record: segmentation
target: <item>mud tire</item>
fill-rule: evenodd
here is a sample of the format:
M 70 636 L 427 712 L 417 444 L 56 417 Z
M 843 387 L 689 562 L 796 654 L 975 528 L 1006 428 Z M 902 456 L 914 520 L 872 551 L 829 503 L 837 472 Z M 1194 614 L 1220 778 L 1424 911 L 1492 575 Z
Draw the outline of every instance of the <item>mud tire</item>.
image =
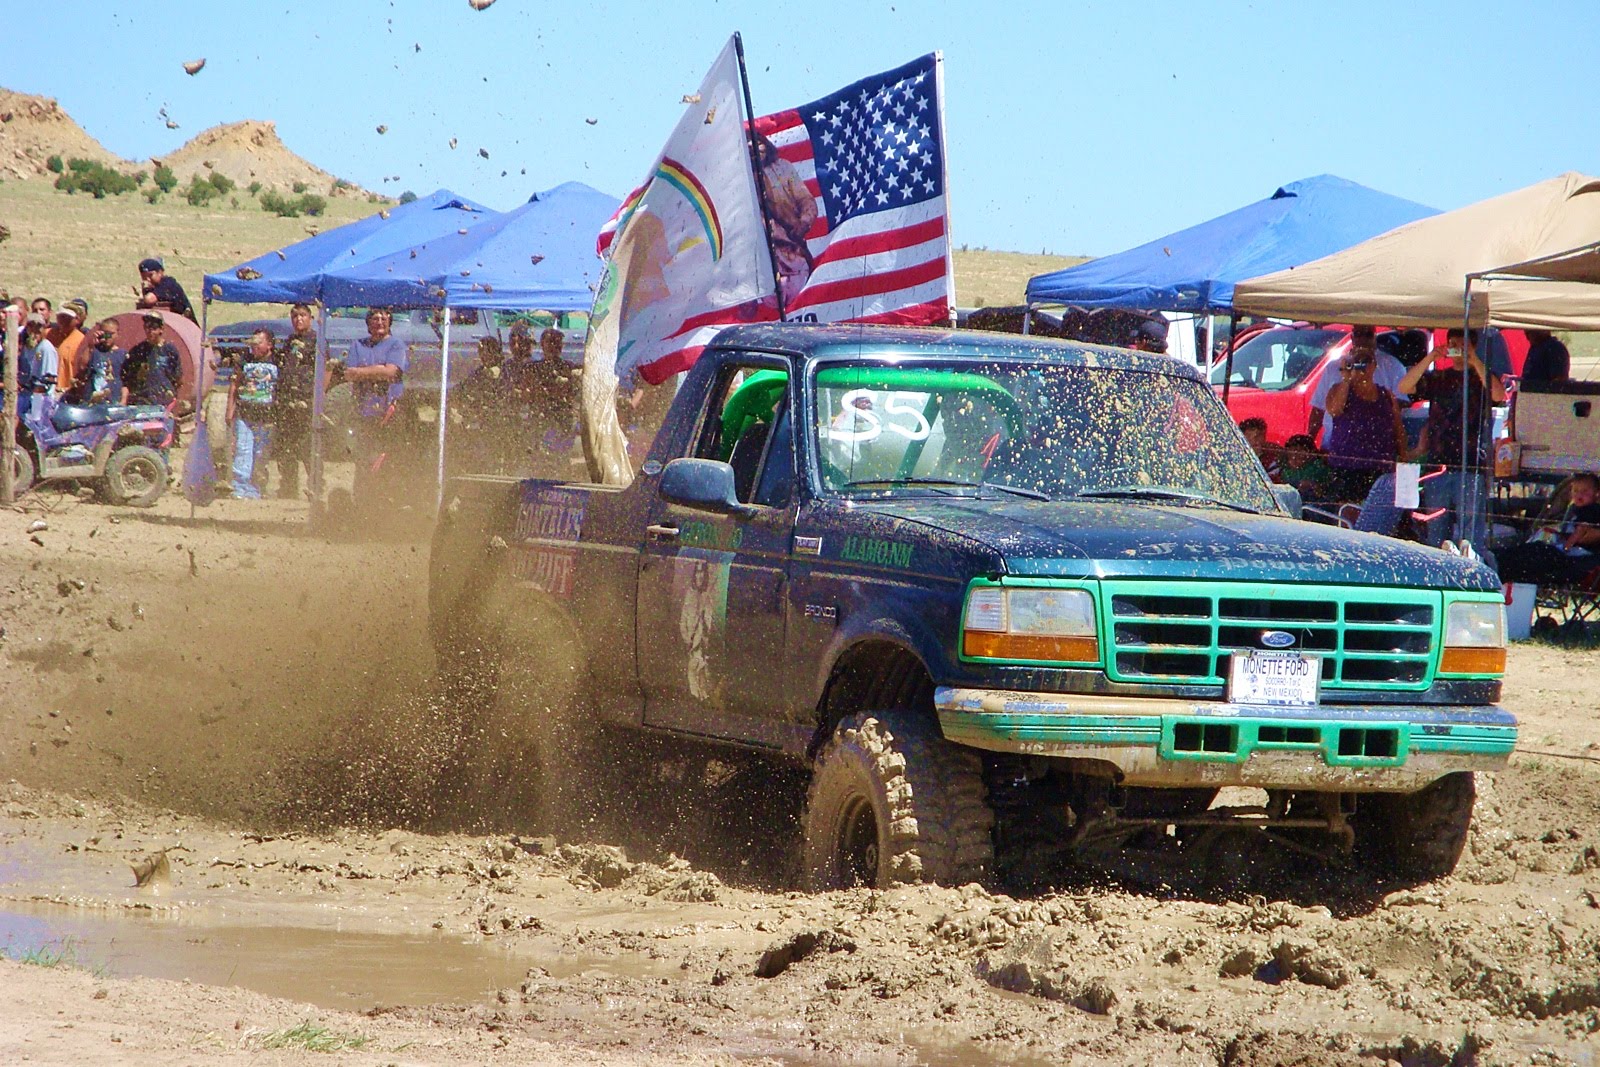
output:
M 103 489 L 106 499 L 113 504 L 143 508 L 153 506 L 166 490 L 169 474 L 167 463 L 159 452 L 147 446 L 137 445 L 122 448 L 113 453 L 107 462 L 103 477 Z
M 898 882 L 955 885 L 988 881 L 994 862 L 994 815 L 987 802 L 979 754 L 946 741 L 928 719 L 906 711 L 881 711 L 851 715 L 841 722 L 818 756 L 806 800 L 801 851 L 801 879 L 808 891 L 823 891 L 863 884 L 882 888 Z
M 19 498 L 32 487 L 36 474 L 33 458 L 26 448 L 19 445 L 14 448 L 13 473 L 13 499 Z
M 1409 880 L 1426 881 L 1449 875 L 1459 862 L 1467 840 L 1475 799 L 1475 784 L 1472 772 L 1457 772 L 1442 777 L 1420 791 L 1408 794 L 1380 793 L 1363 795 L 1358 802 L 1357 853 L 1377 873 Z

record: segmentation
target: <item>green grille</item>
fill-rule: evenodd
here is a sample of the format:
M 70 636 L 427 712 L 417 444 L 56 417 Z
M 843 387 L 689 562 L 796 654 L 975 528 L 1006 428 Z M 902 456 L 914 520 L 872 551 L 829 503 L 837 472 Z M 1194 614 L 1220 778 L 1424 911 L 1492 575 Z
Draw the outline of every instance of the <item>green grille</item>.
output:
M 1322 656 L 1322 689 L 1426 690 L 1431 682 L 1442 600 L 1439 591 L 1251 583 L 1104 580 L 1102 625 L 1110 678 L 1123 682 L 1224 685 L 1232 651 L 1264 648 L 1261 635 L 1278 630 L 1294 636 L 1293 650 Z

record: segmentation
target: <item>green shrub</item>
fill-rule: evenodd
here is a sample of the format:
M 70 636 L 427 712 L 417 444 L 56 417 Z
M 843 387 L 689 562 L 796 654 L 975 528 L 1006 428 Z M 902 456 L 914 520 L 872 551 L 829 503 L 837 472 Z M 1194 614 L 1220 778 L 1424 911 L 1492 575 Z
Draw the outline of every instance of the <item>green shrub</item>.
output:
M 301 181 L 297 181 L 292 184 L 292 192 L 296 194 L 302 194 L 306 192 L 307 188 L 306 182 Z
M 403 205 L 413 202 L 418 199 L 417 194 L 409 190 L 405 190 L 399 197 L 399 203 Z
M 139 170 L 132 176 L 136 186 L 142 188 L 149 177 L 145 171 Z
M 161 188 L 153 187 L 144 191 L 144 196 L 148 203 L 154 204 L 158 201 L 162 194 Z
M 263 210 L 281 217 L 293 218 L 299 215 L 298 202 L 285 197 L 275 189 L 267 189 L 259 195 L 259 201 Z
M 209 179 L 210 184 L 220 193 L 226 194 L 236 188 L 236 184 L 233 180 L 223 173 L 214 171 L 210 174 Z
M 259 195 L 263 187 L 261 181 L 252 181 L 247 188 L 248 193 L 253 197 Z
M 307 193 L 292 197 L 287 197 L 275 190 L 269 189 L 263 192 L 259 198 L 262 209 L 282 217 L 294 218 L 302 215 L 315 216 L 320 215 L 326 210 L 327 202 L 322 196 Z
M 185 199 L 193 206 L 203 206 L 220 195 L 218 189 L 209 181 L 197 175 L 192 176 L 190 184 L 185 191 Z
M 134 177 L 108 167 L 96 161 L 75 158 L 68 161 L 56 179 L 53 186 L 70 194 L 80 191 L 90 193 L 95 199 L 103 199 L 109 195 L 121 195 L 138 188 Z
M 58 154 L 50 156 L 47 160 L 46 165 L 47 170 L 52 173 L 59 174 L 63 172 L 63 164 L 62 157 Z
M 343 179 L 335 179 L 332 184 L 330 191 L 335 194 L 354 189 L 353 183 Z
M 178 180 L 175 174 L 169 166 L 162 164 L 155 168 L 152 179 L 157 187 L 162 192 L 170 192 L 178 186 Z

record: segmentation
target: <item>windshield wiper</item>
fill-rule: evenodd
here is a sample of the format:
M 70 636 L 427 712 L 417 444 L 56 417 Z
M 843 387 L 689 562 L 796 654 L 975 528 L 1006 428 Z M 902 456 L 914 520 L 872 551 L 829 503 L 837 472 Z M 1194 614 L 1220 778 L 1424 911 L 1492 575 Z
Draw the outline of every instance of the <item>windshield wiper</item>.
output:
M 1256 509 L 1237 503 L 1202 494 L 1193 493 L 1185 490 L 1155 486 L 1136 486 L 1131 485 L 1079 491 L 1073 495 L 1078 498 L 1115 498 L 1148 499 L 1170 501 L 1185 505 L 1194 504 L 1214 506 L 1252 514 L 1260 514 Z
M 853 480 L 845 483 L 839 488 L 848 489 L 878 486 L 892 488 L 903 486 L 914 486 L 933 489 L 949 495 L 957 495 L 950 492 L 950 487 L 966 489 L 978 489 L 982 487 L 978 484 L 952 479 L 914 477 L 886 478 Z
M 1053 499 L 1050 495 L 1041 491 L 1029 488 L 1009 485 L 987 481 L 981 482 L 981 488 L 997 490 L 1030 499 L 1042 501 L 1049 501 Z

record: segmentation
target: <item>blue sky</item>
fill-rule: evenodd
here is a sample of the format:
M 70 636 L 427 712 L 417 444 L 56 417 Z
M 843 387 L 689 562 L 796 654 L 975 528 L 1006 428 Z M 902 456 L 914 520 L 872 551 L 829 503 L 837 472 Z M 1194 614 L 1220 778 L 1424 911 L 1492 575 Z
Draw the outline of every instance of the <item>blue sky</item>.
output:
M 794 106 L 934 49 L 944 51 L 953 239 L 957 244 L 1016 251 L 1098 255 L 1117 251 L 1263 197 L 1288 180 L 1329 172 L 1447 210 L 1570 170 L 1600 173 L 1600 133 L 1592 52 L 1600 36 L 1600 5 L 1589 0 L 1187 3 L 917 3 L 906 0 L 815 0 L 811 4 L 499 1 L 478 13 L 464 0 L 295 0 L 128 5 L 104 0 L 18 3 L 4 18 L 8 45 L 0 85 L 54 97 L 108 149 L 132 159 L 165 153 L 213 123 L 270 118 L 289 147 L 330 172 L 384 192 L 449 188 L 504 209 L 564 180 L 579 179 L 619 197 L 639 181 L 729 32 L 742 31 L 757 113 Z M 190 78 L 181 63 L 204 56 L 206 69 Z M 169 131 L 157 114 L 163 106 L 181 128 Z

